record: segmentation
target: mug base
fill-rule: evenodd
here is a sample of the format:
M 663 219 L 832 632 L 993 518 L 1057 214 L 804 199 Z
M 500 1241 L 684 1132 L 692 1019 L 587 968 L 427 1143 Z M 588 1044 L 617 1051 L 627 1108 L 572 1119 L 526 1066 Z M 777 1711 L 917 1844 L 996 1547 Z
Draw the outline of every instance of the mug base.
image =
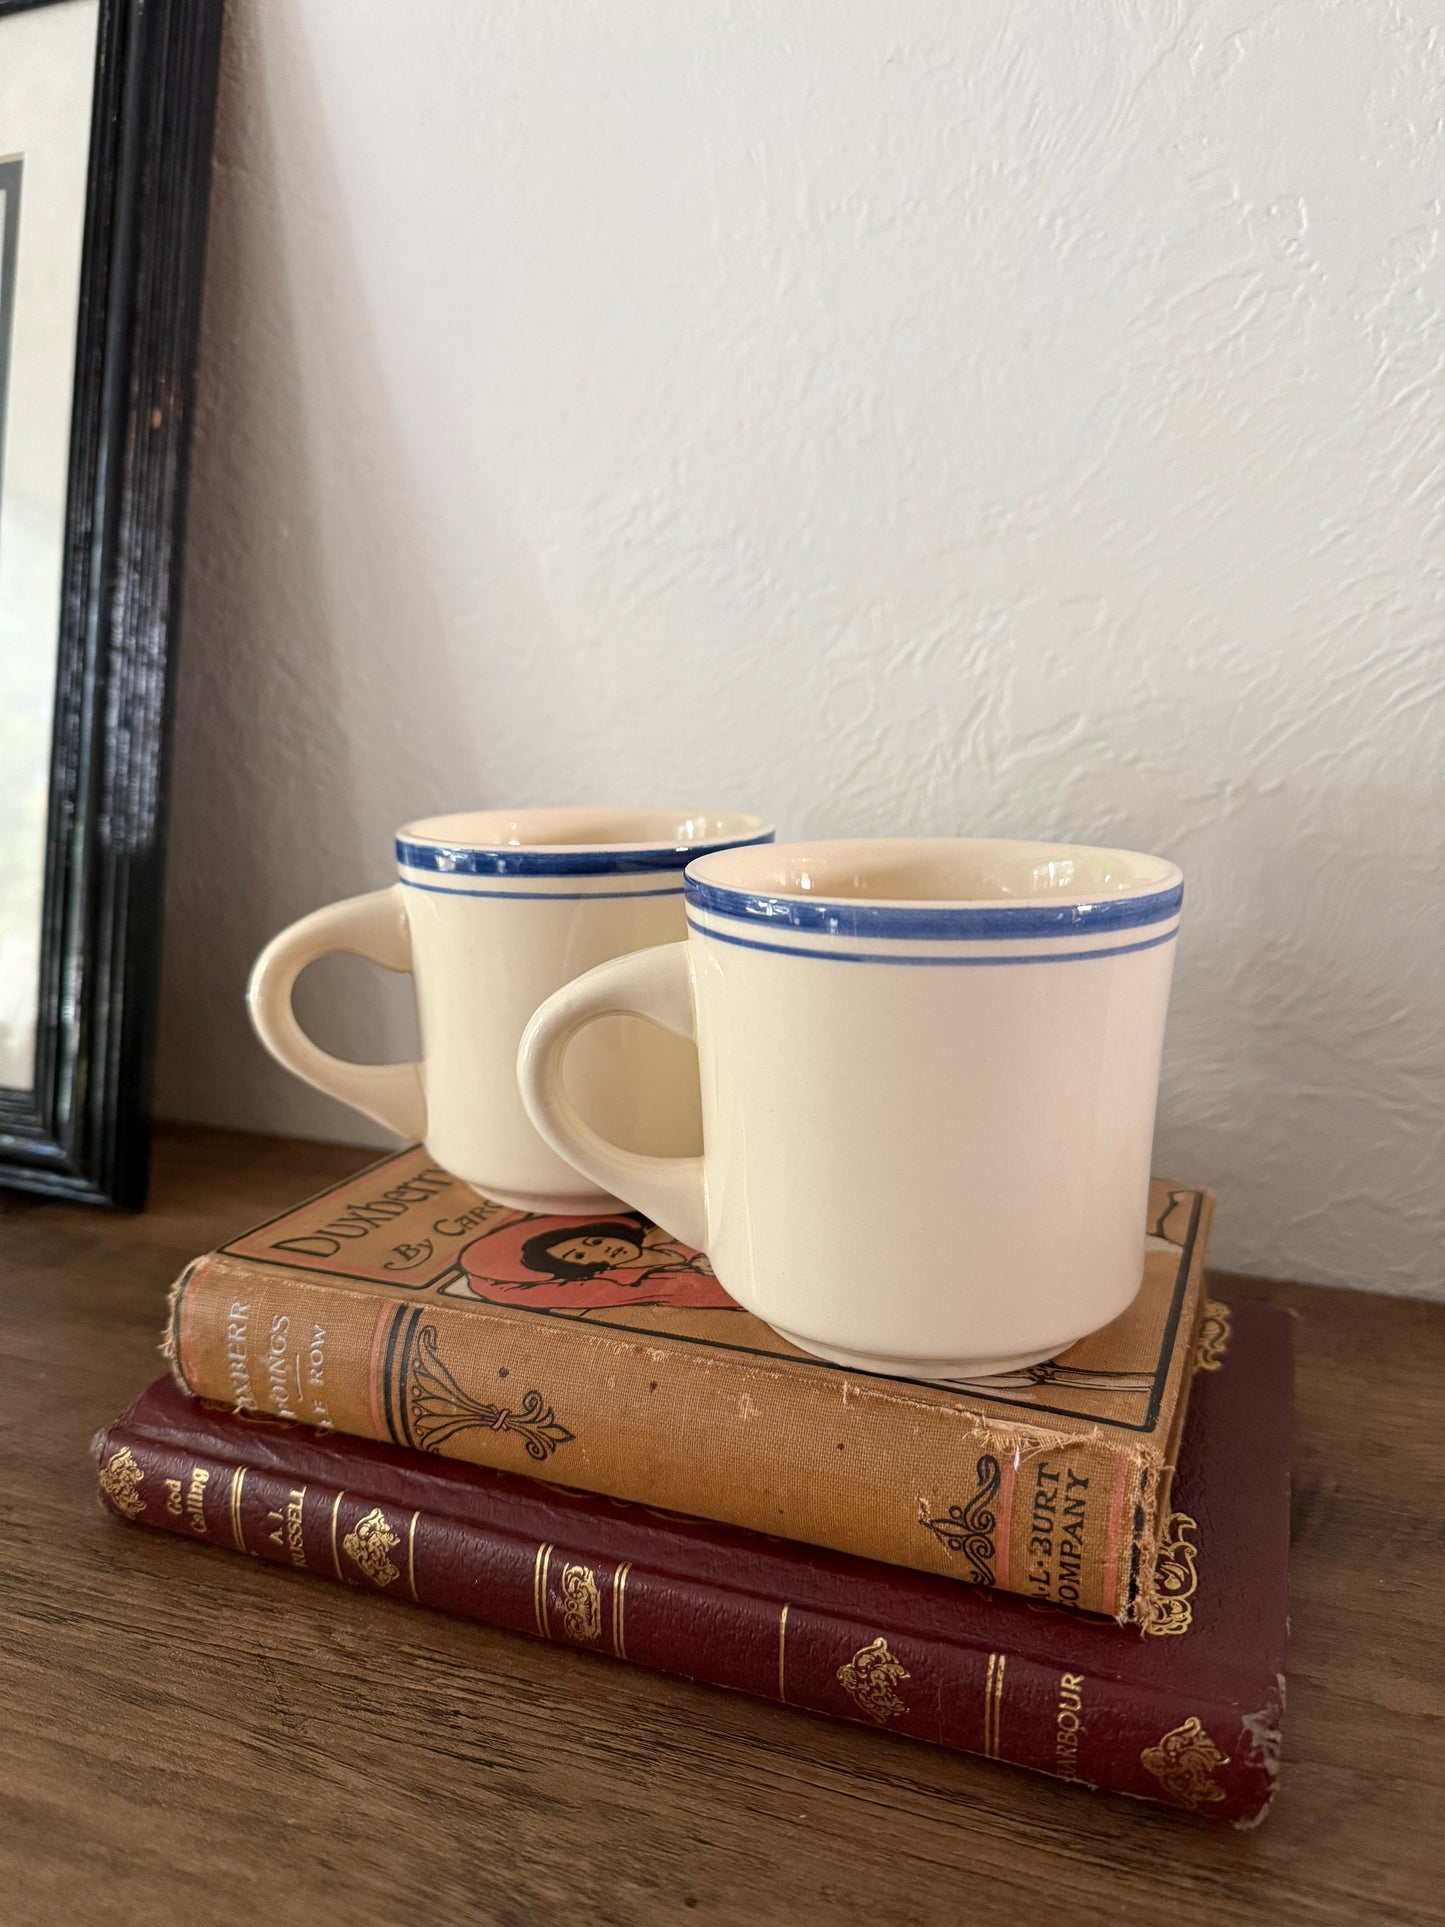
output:
M 889 1358 L 829 1347 L 774 1326 L 776 1333 L 799 1350 L 833 1364 L 871 1375 L 898 1377 L 930 1383 L 971 1382 L 975 1380 L 1018 1371 L 1052 1358 L 1060 1350 L 1058 1346 L 1003 1356 L 958 1360 L 910 1359 Z
M 589 1217 L 601 1213 L 632 1213 L 634 1208 L 617 1199 L 599 1191 L 581 1195 L 516 1192 L 471 1183 L 469 1188 L 491 1201 L 515 1209 L 541 1216 Z

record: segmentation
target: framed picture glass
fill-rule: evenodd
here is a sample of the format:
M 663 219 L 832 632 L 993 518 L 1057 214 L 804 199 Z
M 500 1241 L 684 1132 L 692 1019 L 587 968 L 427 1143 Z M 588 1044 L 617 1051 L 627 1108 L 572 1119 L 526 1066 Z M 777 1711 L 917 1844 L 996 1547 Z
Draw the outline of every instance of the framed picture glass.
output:
M 143 1199 L 157 968 L 170 663 L 177 595 L 220 19 L 220 0 L 0 0 L 0 1184 L 135 1205 Z

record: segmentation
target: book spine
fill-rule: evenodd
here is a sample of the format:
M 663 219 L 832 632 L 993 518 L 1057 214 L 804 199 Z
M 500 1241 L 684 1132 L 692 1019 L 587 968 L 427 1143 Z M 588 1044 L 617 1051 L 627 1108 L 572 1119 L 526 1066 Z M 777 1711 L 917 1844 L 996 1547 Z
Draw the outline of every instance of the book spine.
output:
M 1151 1601 L 1157 1469 L 1140 1448 L 978 1422 L 846 1373 L 780 1373 L 765 1360 L 729 1358 L 725 1382 L 710 1358 L 662 1353 L 644 1340 L 578 1320 L 522 1317 L 474 1303 L 460 1306 L 254 1266 L 217 1254 L 193 1264 L 174 1290 L 168 1350 L 182 1388 L 240 1411 L 285 1418 L 807 1543 L 1122 1619 L 1147 1616 Z
M 179 1439 L 153 1437 L 119 1422 L 95 1442 L 100 1494 L 109 1511 L 133 1523 L 301 1570 L 384 1596 L 795 1707 L 1185 1809 L 1235 1825 L 1254 1825 L 1268 1804 L 1275 1775 L 1263 1715 L 1250 1722 L 1228 1705 L 1178 1705 L 1160 1693 L 1002 1651 L 910 1635 L 751 1592 L 569 1550 L 565 1540 L 533 1539 L 426 1508 L 410 1510 L 356 1491 L 189 1449 Z

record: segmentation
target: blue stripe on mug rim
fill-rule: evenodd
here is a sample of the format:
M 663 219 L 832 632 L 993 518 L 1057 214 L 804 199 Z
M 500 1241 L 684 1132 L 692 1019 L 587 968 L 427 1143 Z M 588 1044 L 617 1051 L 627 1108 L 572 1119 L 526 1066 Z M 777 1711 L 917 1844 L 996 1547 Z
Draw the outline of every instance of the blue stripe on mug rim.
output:
M 1170 944 L 1177 939 L 1177 926 L 1155 936 L 1085 950 L 1016 952 L 1007 954 L 989 953 L 921 953 L 914 951 L 854 951 L 838 947 L 816 948 L 794 943 L 773 943 L 700 924 L 688 917 L 688 929 L 722 944 L 774 954 L 822 961 L 893 966 L 988 967 L 1045 964 L 1068 964 L 1120 957 Z
M 471 899 L 488 899 L 530 903 L 565 901 L 584 901 L 592 903 L 627 901 L 643 898 L 683 897 L 682 884 L 637 889 L 607 890 L 592 888 L 577 890 L 493 889 L 470 887 L 464 879 L 457 888 L 446 884 L 425 883 L 413 877 L 401 878 L 400 887 L 437 895 Z
M 750 836 L 671 846 L 620 845 L 590 849 L 511 845 L 484 847 L 447 844 L 396 837 L 397 863 L 409 869 L 443 875 L 505 877 L 630 875 L 680 871 L 696 858 L 773 841 L 776 831 L 770 826 Z
M 765 895 L 709 884 L 688 873 L 684 883 L 686 904 L 709 915 L 829 937 L 913 941 L 984 941 L 1059 938 L 1143 928 L 1179 915 L 1183 898 L 1183 882 L 1146 894 L 1055 903 L 1039 898 L 969 905 L 888 904 L 858 900 Z

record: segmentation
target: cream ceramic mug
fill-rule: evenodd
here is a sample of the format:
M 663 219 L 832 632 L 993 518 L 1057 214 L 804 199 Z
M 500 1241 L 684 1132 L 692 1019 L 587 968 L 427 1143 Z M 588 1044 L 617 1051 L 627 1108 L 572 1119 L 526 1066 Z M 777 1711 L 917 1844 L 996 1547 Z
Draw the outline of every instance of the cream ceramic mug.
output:
M 618 1202 L 558 1157 L 534 1131 L 522 1108 L 514 1069 L 519 1039 L 536 1006 L 571 978 L 625 952 L 669 943 L 685 934 L 682 869 L 705 851 L 770 840 L 774 831 L 759 818 L 734 812 L 587 808 L 477 812 L 429 818 L 404 827 L 396 837 L 397 885 L 320 909 L 273 938 L 254 966 L 247 997 L 255 1028 L 273 1056 L 296 1075 L 409 1139 L 422 1139 L 438 1165 L 500 1202 L 539 1212 L 582 1213 Z M 655 1028 L 620 1022 L 598 1026 L 568 1068 L 570 1097 L 601 1132 L 634 1152 L 693 1152 L 701 1143 L 696 1064 L 692 1049 Z M 376 1066 L 347 1063 L 321 1050 L 302 1031 L 291 1008 L 294 982 L 305 965 L 331 951 L 347 951 L 414 976 L 423 1056 L 418 1063 Z
M 1035 843 L 938 839 L 777 845 L 708 855 L 686 869 L 688 940 L 608 962 L 556 993 L 535 1015 L 521 1043 L 519 1077 L 528 1112 L 542 1137 L 591 1179 L 708 1254 L 725 1290 L 801 1349 L 856 1370 L 944 1381 L 1008 1371 L 1048 1358 L 1125 1310 L 1140 1286 L 1157 1084 L 1183 879 L 1172 863 L 1128 852 Z M 577 1112 L 562 1071 L 593 1021 L 626 1010 L 696 1041 L 701 1068 L 703 1155 L 659 1160 L 616 1145 Z

